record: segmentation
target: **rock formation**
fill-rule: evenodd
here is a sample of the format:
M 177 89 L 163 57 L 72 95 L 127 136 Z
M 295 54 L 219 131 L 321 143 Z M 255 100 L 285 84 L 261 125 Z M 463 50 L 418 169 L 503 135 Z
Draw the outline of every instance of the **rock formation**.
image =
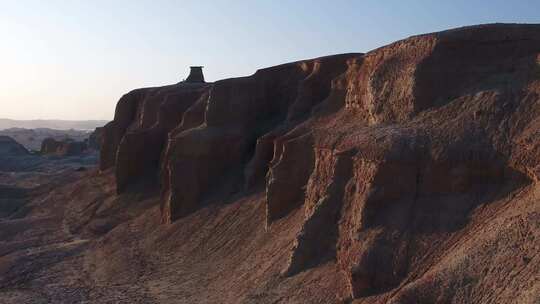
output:
M 47 138 L 43 140 L 40 151 L 42 155 L 70 156 L 80 155 L 86 151 L 87 147 L 86 142 L 79 142 L 68 139 L 60 141 L 56 140 L 53 138 Z
M 129 183 L 141 177 L 156 175 L 160 166 L 159 162 L 170 132 L 179 125 L 192 123 L 189 116 L 191 112 L 196 110 L 198 99 L 206 94 L 211 85 L 204 83 L 192 83 L 182 82 L 175 85 L 157 88 L 139 89 L 131 92 L 123 96 L 118 103 L 114 120 L 106 125 L 103 132 L 103 141 L 100 153 L 100 170 L 106 170 L 114 165 L 117 179 L 117 190 L 120 194 Z M 182 117 L 187 116 L 185 123 Z
M 62 141 L 66 139 L 71 139 L 75 141 L 86 141 L 90 134 L 85 130 L 77 130 L 73 129 L 65 130 L 61 130 L 42 128 L 33 129 L 11 128 L 0 130 L 0 136 L 9 136 L 22 145 L 30 151 L 40 151 L 42 142 L 47 138 L 52 138 L 58 141 Z
M 28 155 L 29 151 L 23 146 L 10 137 L 6 136 L 0 136 L 0 157 L 3 156 L 13 156 Z
M 205 82 L 204 77 L 202 70 L 203 67 L 201 66 L 191 66 L 190 69 L 190 73 L 186 79 L 185 82 L 192 83 L 203 83 Z
M 91 133 L 86 141 L 88 148 L 95 150 L 100 150 L 102 144 L 103 138 L 103 131 L 104 131 L 103 127 L 98 127 Z
M 446 269 L 430 268 L 448 257 L 443 253 L 453 247 L 462 232 L 475 212 L 486 206 L 500 206 L 502 198 L 520 195 L 540 181 L 540 26 L 496 24 L 462 28 L 412 37 L 363 54 L 344 54 L 296 62 L 259 70 L 253 76 L 221 80 L 210 83 L 188 81 L 165 87 L 138 89 L 123 96 L 118 103 L 114 120 L 104 127 L 100 166 L 102 171 L 114 167 L 118 193 L 124 192 L 129 185 L 142 178 L 160 182 L 162 195 L 162 222 L 169 223 L 189 215 L 220 197 L 240 197 L 246 193 L 266 191 L 266 225 L 269 234 L 274 224 L 299 209 L 304 213 L 303 223 L 282 273 L 289 277 L 329 260 L 335 261 L 346 280 L 351 298 L 363 298 L 393 292 L 390 303 L 451 302 L 454 295 L 444 290 L 463 287 L 464 275 L 478 281 L 477 269 L 463 270 L 467 263 L 476 263 L 478 259 L 461 255 Z M 501 275 L 493 264 L 509 255 L 486 252 L 486 248 L 474 247 L 475 254 L 489 260 L 480 262 L 486 272 L 496 277 Z M 536 254 L 530 249 L 519 253 L 529 256 Z M 453 274 L 459 267 L 461 276 Z

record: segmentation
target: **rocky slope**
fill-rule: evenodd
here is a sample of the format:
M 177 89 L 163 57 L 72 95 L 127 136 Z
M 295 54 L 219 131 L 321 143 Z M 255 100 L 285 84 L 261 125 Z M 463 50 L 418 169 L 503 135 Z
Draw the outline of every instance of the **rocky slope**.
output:
M 495 24 L 462 28 L 412 37 L 363 54 L 344 54 L 296 62 L 259 70 L 253 76 L 221 80 L 214 83 L 185 82 L 163 87 L 138 89 L 124 95 L 118 102 L 114 120 L 104 127 L 99 173 L 91 173 L 54 193 L 70 201 L 60 218 L 70 233 L 92 241 L 84 253 L 77 253 L 82 274 L 64 285 L 43 283 L 55 272 L 40 267 L 42 275 L 29 281 L 53 288 L 42 292 L 54 299 L 58 286 L 78 287 L 76 300 L 175 303 L 537 303 L 540 299 L 540 90 L 540 25 Z M 64 262 L 57 266 L 67 272 L 71 264 Z M 92 286 L 112 286 L 119 288 L 97 290 Z M 0 281 L 0 286 L 12 286 L 9 280 Z M 12 265 L 0 258 L 0 265 Z
M 23 146 L 17 142 L 12 138 L 8 136 L 0 136 L 0 157 L 13 156 L 21 156 L 28 155 L 29 151 Z

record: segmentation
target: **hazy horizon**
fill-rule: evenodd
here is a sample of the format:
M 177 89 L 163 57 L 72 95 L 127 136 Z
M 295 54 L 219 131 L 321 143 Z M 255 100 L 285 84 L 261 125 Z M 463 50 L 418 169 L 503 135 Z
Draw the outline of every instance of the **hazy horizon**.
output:
M 97 127 L 101 127 L 105 125 L 109 120 L 62 120 L 52 119 L 20 120 L 7 119 L 0 116 L 0 131 L 13 128 L 20 129 L 18 128 L 27 129 L 41 129 L 64 130 L 93 130 Z
M 207 81 L 250 75 L 260 68 L 292 61 L 340 53 L 365 52 L 408 36 L 476 24 L 501 22 L 508 23 L 539 23 L 540 2 L 526 1 L 427 1 L 402 2 L 398 1 L 365 1 L 361 3 L 350 1 L 321 2 L 317 1 L 297 1 L 285 4 L 272 1 L 237 1 L 233 3 L 224 0 L 208 2 L 187 1 L 180 3 L 173 1 L 91 1 L 37 1 L 1 2 L 0 33 L 4 43 L 0 51 L 0 65 L 2 69 L 0 84 L 0 118 L 20 120 L 50 119 L 61 120 L 111 120 L 118 97 L 135 88 L 175 83 L 186 77 L 191 65 L 203 65 Z

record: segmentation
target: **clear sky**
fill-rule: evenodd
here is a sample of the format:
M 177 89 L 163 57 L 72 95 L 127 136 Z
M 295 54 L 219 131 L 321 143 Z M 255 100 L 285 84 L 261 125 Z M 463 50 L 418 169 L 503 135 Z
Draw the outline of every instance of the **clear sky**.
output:
M 187 76 L 189 65 L 204 65 L 205 78 L 210 81 L 231 77 L 249 75 L 259 68 L 296 60 L 347 52 L 364 52 L 407 36 L 472 24 L 501 22 L 540 23 L 540 0 L 503 0 L 466 1 L 462 0 L 426 1 L 403 0 L 343 1 L 336 0 L 318 1 L 268 1 L 262 0 L 240 1 L 229 0 L 217 1 L 151 1 L 121 0 L 54 1 L 0 0 L 0 117 L 18 119 L 111 119 L 116 102 L 122 94 L 134 88 L 174 83 Z

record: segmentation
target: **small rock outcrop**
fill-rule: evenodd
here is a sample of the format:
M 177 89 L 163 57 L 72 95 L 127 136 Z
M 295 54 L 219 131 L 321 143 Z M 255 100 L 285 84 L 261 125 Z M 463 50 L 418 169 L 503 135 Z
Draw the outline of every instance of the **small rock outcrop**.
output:
M 104 130 L 103 127 L 97 127 L 89 136 L 86 142 L 89 149 L 92 149 L 98 151 L 102 148 L 101 147 L 103 140 L 103 134 Z
M 191 66 L 190 69 L 190 73 L 186 79 L 185 82 L 192 83 L 203 83 L 205 82 L 204 77 L 202 70 L 203 67 L 201 66 Z
M 53 138 L 45 138 L 42 143 L 40 153 L 43 155 L 68 156 L 74 156 L 83 154 L 87 150 L 87 146 L 86 142 L 79 142 L 68 139 L 62 140 L 60 141 Z
M 197 71 L 184 82 L 169 86 L 134 90 L 121 98 L 117 106 L 114 120 L 104 127 L 100 166 L 102 170 L 114 167 L 118 193 L 123 192 L 138 179 L 145 178 L 161 182 L 161 222 L 170 223 L 222 198 L 235 197 L 252 192 L 265 192 L 266 228 L 271 234 L 273 224 L 300 210 L 303 214 L 302 225 L 282 274 L 292 276 L 327 261 L 334 261 L 347 282 L 351 299 L 375 296 L 394 290 L 392 303 L 445 302 L 450 296 L 438 287 L 442 279 L 455 288 L 464 285 L 462 275 L 477 276 L 462 269 L 439 269 L 435 280 L 417 276 L 444 258 L 444 250 L 451 248 L 475 211 L 482 206 L 498 205 L 502 199 L 539 183 L 540 173 L 540 25 L 492 24 L 415 36 L 366 53 L 343 54 L 296 62 L 259 70 L 252 76 L 205 83 Z M 478 248 L 479 256 L 489 259 L 493 257 L 486 249 Z M 397 288 L 413 280 L 418 284 L 402 290 Z M 459 255 L 459 263 L 467 263 L 467 258 Z

